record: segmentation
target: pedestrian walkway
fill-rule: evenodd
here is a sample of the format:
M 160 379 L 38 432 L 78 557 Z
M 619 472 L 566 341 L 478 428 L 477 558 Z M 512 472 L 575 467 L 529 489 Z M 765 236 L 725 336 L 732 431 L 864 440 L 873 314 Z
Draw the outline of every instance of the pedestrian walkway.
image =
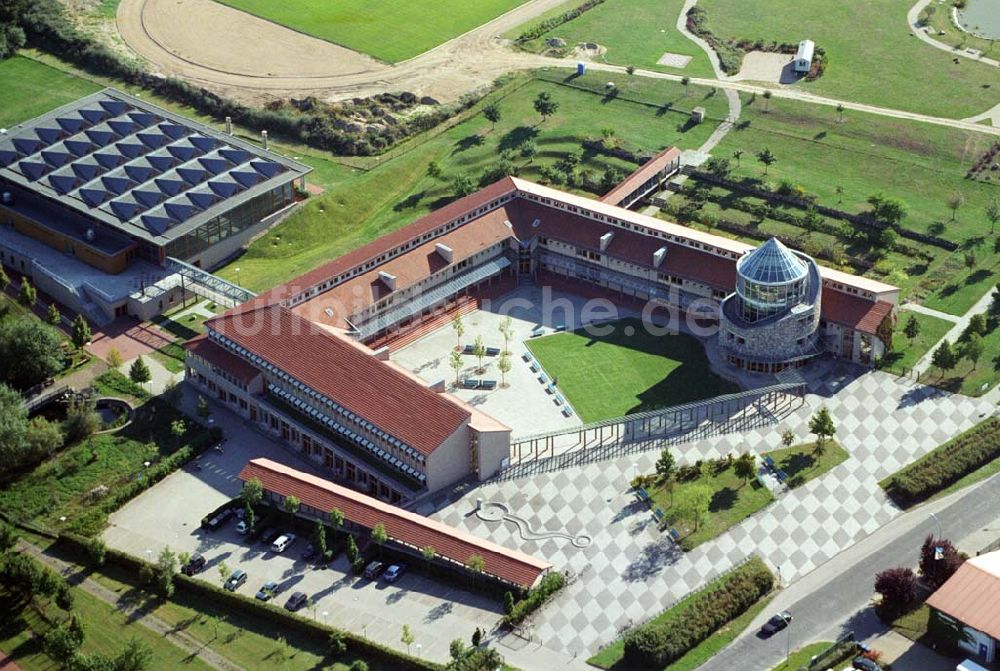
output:
M 958 323 L 962 317 L 953 315 L 929 308 L 920 304 L 907 302 L 901 305 L 900 309 L 904 311 L 909 311 L 918 313 L 933 317 L 954 323 Z
M 916 379 L 930 368 L 934 350 L 945 340 L 955 343 L 968 325 L 974 315 L 986 312 L 992 301 L 996 289 L 992 289 L 982 296 L 965 314 L 958 318 L 952 318 L 954 325 L 939 342 L 934 344 L 927 352 L 913 367 L 913 374 Z
M 209 666 L 220 671 L 241 671 L 241 667 L 234 664 L 213 649 L 181 630 L 146 612 L 143 604 L 125 602 L 119 594 L 81 573 L 81 568 L 45 553 L 39 548 L 21 539 L 18 543 L 19 550 L 41 562 L 65 577 L 85 592 L 111 606 L 127 617 L 129 621 L 137 623 L 169 641 L 194 657 L 198 657 Z M 16 666 L 6 667 L 0 661 L 0 669 L 16 669 Z

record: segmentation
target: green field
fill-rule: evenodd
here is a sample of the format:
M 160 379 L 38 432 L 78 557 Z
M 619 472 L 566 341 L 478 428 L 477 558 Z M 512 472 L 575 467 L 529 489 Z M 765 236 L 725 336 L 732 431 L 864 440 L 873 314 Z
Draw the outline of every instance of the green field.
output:
M 738 391 L 735 386 L 710 372 L 702 343 L 695 338 L 684 334 L 650 335 L 639 319 L 625 319 L 610 325 L 615 329 L 608 335 L 592 336 L 583 330 L 556 334 L 530 340 L 525 344 L 550 376 L 558 379 L 558 386 L 581 419 L 586 423 L 703 399 Z
M 100 90 L 101 86 L 65 73 L 59 70 L 24 57 L 16 56 L 0 61 L 0 84 L 3 88 L 2 103 L 0 107 L 0 127 L 9 127 L 27 120 L 86 95 Z
M 335 3 L 318 0 L 302 0 L 298 2 L 275 2 L 271 0 L 220 0 L 225 4 L 302 32 L 373 56 L 384 61 L 397 62 L 411 58 L 464 33 L 476 28 L 520 5 L 525 0 L 411 0 L 407 2 L 388 0 L 341 0 Z
M 924 355 L 941 340 L 954 325 L 953 323 L 933 316 L 911 311 L 904 310 L 899 312 L 898 318 L 893 337 L 893 350 L 885 355 L 880 363 L 880 368 L 902 375 L 907 373 Z M 903 331 L 911 315 L 915 318 L 920 327 L 918 334 L 912 341 L 906 337 Z
M 934 259 L 929 262 L 893 253 L 866 274 L 899 285 L 907 297 L 944 312 L 961 315 L 995 283 L 1000 269 L 1000 257 L 993 252 L 994 238 L 983 212 L 992 198 L 1000 198 L 1000 186 L 964 179 L 967 168 L 996 140 L 995 136 L 848 111 L 840 122 L 836 109 L 793 101 L 771 99 L 767 113 L 763 99 L 745 96 L 741 124 L 724 138 L 712 154 L 731 160 L 733 177 L 760 181 L 772 188 L 785 179 L 815 195 L 819 203 L 852 213 L 865 211 L 867 197 L 879 191 L 904 201 L 908 214 L 901 225 L 915 231 L 935 234 L 962 245 L 955 253 L 915 241 L 900 239 L 904 244 L 929 253 Z M 765 177 L 755 155 L 767 147 L 777 158 Z M 956 192 L 965 199 L 954 220 L 946 202 Z M 824 234 L 791 229 L 793 234 L 824 244 Z M 972 271 L 965 266 L 965 252 L 972 251 L 977 261 Z M 735 151 L 744 152 L 739 162 L 732 158 Z M 740 216 L 728 210 L 725 217 Z
M 605 0 L 605 2 L 574 19 L 523 45 L 527 50 L 540 51 L 545 50 L 547 38 L 562 38 L 570 48 L 581 42 L 594 42 L 608 49 L 603 58 L 609 63 L 683 74 L 695 77 L 714 77 L 713 69 L 705 52 L 676 29 L 676 22 L 684 2 L 680 0 Z M 556 9 L 508 33 L 507 37 L 516 38 L 522 31 L 538 22 L 562 13 L 579 5 L 581 0 L 571 0 Z M 692 60 L 683 68 L 670 68 L 656 64 L 665 52 L 690 56 Z
M 709 29 L 721 39 L 735 38 L 796 43 L 808 37 L 827 51 L 829 63 L 824 75 L 814 82 L 801 82 L 795 86 L 809 92 L 847 100 L 953 118 L 961 118 L 981 113 L 997 104 L 997 89 L 1000 85 L 1000 73 L 997 69 L 965 59 L 954 64 L 951 55 L 922 42 L 912 35 L 907 25 L 906 14 L 913 4 L 912 0 L 850 1 L 833 3 L 822 0 L 771 0 L 765 12 L 755 3 L 738 0 L 704 0 L 698 4 L 707 12 Z M 947 6 L 942 5 L 938 10 L 945 13 Z
M 620 94 L 612 99 L 603 93 L 607 75 L 594 74 L 564 82 L 565 72 L 541 72 L 535 77 L 518 77 L 485 100 L 498 103 L 503 117 L 494 130 L 476 109 L 467 120 L 437 133 L 415 139 L 399 147 L 370 171 L 347 179 L 319 198 L 310 199 L 302 210 L 252 244 L 244 255 L 219 272 L 221 276 L 236 282 L 235 267 L 240 267 L 240 284 L 258 292 L 267 289 L 413 221 L 454 198 L 451 182 L 456 175 L 467 175 L 475 182 L 504 149 L 512 149 L 519 176 L 540 182 L 542 171 L 570 153 L 583 156 L 578 169 L 597 177 L 609 166 L 626 174 L 637 167 L 622 160 L 581 150 L 581 139 L 601 137 L 602 130 L 611 126 L 622 146 L 654 152 L 673 144 L 685 149 L 700 146 L 716 127 L 714 121 L 690 127 L 685 124 L 691 107 L 701 104 L 712 118 L 724 117 L 727 109 L 724 96 L 694 85 L 687 96 L 679 83 L 630 77 L 617 78 Z M 561 109 L 543 123 L 531 104 L 541 91 L 549 92 Z M 535 143 L 538 153 L 531 159 L 521 157 L 516 148 L 527 139 Z M 427 165 L 435 160 L 444 172 L 442 180 L 427 176 Z

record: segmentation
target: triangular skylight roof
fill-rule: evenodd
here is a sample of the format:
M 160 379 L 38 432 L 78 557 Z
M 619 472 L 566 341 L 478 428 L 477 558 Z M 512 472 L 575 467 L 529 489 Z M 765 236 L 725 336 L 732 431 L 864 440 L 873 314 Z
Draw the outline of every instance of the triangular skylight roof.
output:
M 188 141 L 205 153 L 209 152 L 216 148 L 219 144 L 219 142 L 213 138 L 202 135 L 193 134 L 188 137 Z
M 193 185 L 201 182 L 208 178 L 208 172 L 203 169 L 195 167 L 178 167 L 175 172 L 184 180 L 188 183 Z
M 129 178 L 136 183 L 142 183 L 147 181 L 157 173 L 146 161 L 138 161 L 124 165 L 124 169 Z
M 0 167 L 5 167 L 14 161 L 18 156 L 17 152 L 10 148 L 0 148 Z
M 133 218 L 140 210 L 139 206 L 132 202 L 120 199 L 110 202 L 110 208 L 118 219 L 123 221 L 127 221 Z
M 149 131 L 136 133 L 135 137 L 145 145 L 153 149 L 162 147 L 170 142 L 169 137 L 161 133 Z
M 110 152 L 106 151 L 93 154 L 93 158 L 103 167 L 108 170 L 113 169 L 125 161 L 125 157 L 117 152 Z
M 71 166 L 72 171 L 83 181 L 90 181 L 106 170 L 91 157 L 74 162 Z
M 71 173 L 69 174 L 53 174 L 48 177 L 48 181 L 52 188 L 61 194 L 66 194 L 73 190 L 77 185 L 79 180 Z
M 214 180 L 207 183 L 210 189 L 222 198 L 229 198 L 242 190 L 242 187 L 238 184 L 230 180 Z
M 93 125 L 100 123 L 110 116 L 106 111 L 102 109 L 89 108 L 79 110 L 78 114 L 90 124 Z
M 159 124 L 160 131 L 174 140 L 177 140 L 189 134 L 189 129 L 183 125 L 167 122 Z
M 84 120 L 78 116 L 72 116 L 56 117 L 56 123 L 65 130 L 70 133 L 77 133 L 86 125 Z
M 18 163 L 18 167 L 22 175 L 33 181 L 37 180 L 51 170 L 50 167 L 44 163 L 36 160 L 23 160 Z
M 128 113 L 128 117 L 130 118 L 143 128 L 146 128 L 161 121 L 160 117 L 148 112 L 135 111 Z
M 108 175 L 101 178 L 101 182 L 107 190 L 117 195 L 120 195 L 126 192 L 135 185 L 128 179 L 125 177 Z
M 171 201 L 164 204 L 164 208 L 171 218 L 179 222 L 187 221 L 196 211 L 194 207 L 189 204 L 182 202 Z
M 48 146 L 57 142 L 66 135 L 66 132 L 60 128 L 43 127 L 39 127 L 34 129 L 35 134 Z
M 101 127 L 99 128 L 92 128 L 84 131 L 84 134 L 96 145 L 100 147 L 106 147 L 115 141 L 116 137 L 112 130 L 108 127 Z
M 167 147 L 168 152 L 182 162 L 186 162 L 197 156 L 201 155 L 202 153 L 199 149 L 187 143 L 178 143 Z
M 248 188 L 263 180 L 262 176 L 258 173 L 254 171 L 244 170 L 234 170 L 229 173 L 231 177 L 245 187 Z
M 239 165 L 248 161 L 253 157 L 250 153 L 244 150 L 235 148 L 228 147 L 226 148 L 221 148 L 218 153 L 235 165 Z
M 41 142 L 32 138 L 15 138 L 12 143 L 14 147 L 21 156 L 27 156 L 36 153 L 43 146 Z
M 231 168 L 231 165 L 226 161 L 220 158 L 206 157 L 198 158 L 198 162 L 213 175 L 218 175 L 225 172 Z
M 782 284 L 794 281 L 806 276 L 808 271 L 805 262 L 797 256 L 783 244 L 775 238 L 771 238 L 764 243 L 741 258 L 737 264 L 738 273 L 743 277 L 757 283 L 768 284 Z
M 178 194 L 187 187 L 186 183 L 175 175 L 171 173 L 171 175 L 158 178 L 153 181 L 159 189 L 164 193 L 170 196 L 174 196 Z
M 81 188 L 78 192 L 79 196 L 89 205 L 92 207 L 97 207 L 111 196 L 104 190 L 99 188 Z
M 257 160 L 251 162 L 251 166 L 259 173 L 267 178 L 271 178 L 278 174 L 284 172 L 284 167 L 280 164 L 275 162 Z
M 164 200 L 164 197 L 163 193 L 157 190 L 149 189 L 134 189 L 131 193 L 135 200 L 147 209 L 152 207 L 158 204 Z
M 47 149 L 40 152 L 41 157 L 46 163 L 54 168 L 60 168 L 71 160 L 71 155 L 64 151 L 60 151 L 53 149 Z
M 177 164 L 177 159 L 165 152 L 157 152 L 159 153 L 147 155 L 146 158 L 153 167 L 162 173 L 167 171 Z
M 120 136 L 123 137 L 130 135 L 138 130 L 139 126 L 129 119 L 125 118 L 126 119 L 117 118 L 119 119 L 112 119 L 107 122 L 108 127 Z
M 111 99 L 104 99 L 99 102 L 99 105 L 111 116 L 120 116 L 132 108 L 129 104 L 123 101 Z
M 67 150 L 76 156 L 83 156 L 93 151 L 94 145 L 86 139 L 67 139 L 63 143 Z

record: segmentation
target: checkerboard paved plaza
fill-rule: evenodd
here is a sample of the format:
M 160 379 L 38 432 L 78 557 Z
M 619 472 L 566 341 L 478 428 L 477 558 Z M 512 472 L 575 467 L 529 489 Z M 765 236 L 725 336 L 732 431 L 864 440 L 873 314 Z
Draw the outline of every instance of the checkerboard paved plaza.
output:
M 876 482 L 979 420 L 994 409 L 986 402 L 925 388 L 880 372 L 863 373 L 841 366 L 812 387 L 804 406 L 777 426 L 702 440 L 672 448 L 680 463 L 724 455 L 733 450 L 754 449 L 760 452 L 780 447 L 780 431 L 791 428 L 799 441 L 808 439 L 808 418 L 824 403 L 829 409 L 838 427 L 836 438 L 852 457 L 825 475 L 779 497 L 775 503 L 719 537 L 686 554 L 678 551 L 656 528 L 648 508 L 636 502 L 628 486 L 633 474 L 652 471 L 656 451 L 530 477 L 486 483 L 453 502 L 443 498 L 425 502 L 419 511 L 500 543 L 547 559 L 575 575 L 570 585 L 539 613 L 529 625 L 545 647 L 584 657 L 614 639 L 625 625 L 641 623 L 755 551 L 780 572 L 784 582 L 793 581 L 888 522 L 898 511 L 885 497 Z M 471 514 L 477 498 L 504 503 L 536 531 L 563 531 L 573 535 L 587 534 L 594 542 L 580 550 L 565 539 L 523 542 L 514 523 L 487 522 Z

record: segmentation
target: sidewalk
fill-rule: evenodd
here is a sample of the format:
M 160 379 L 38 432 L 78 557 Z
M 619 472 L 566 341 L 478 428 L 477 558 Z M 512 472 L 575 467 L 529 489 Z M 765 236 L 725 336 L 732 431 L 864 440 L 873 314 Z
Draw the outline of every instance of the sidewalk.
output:
M 985 312 L 991 303 L 995 289 L 992 289 L 985 294 L 961 317 L 953 320 L 955 324 L 942 339 L 932 347 L 928 351 L 913 367 L 914 376 L 918 377 L 930 367 L 934 351 L 944 339 L 954 344 L 968 325 L 973 315 Z

